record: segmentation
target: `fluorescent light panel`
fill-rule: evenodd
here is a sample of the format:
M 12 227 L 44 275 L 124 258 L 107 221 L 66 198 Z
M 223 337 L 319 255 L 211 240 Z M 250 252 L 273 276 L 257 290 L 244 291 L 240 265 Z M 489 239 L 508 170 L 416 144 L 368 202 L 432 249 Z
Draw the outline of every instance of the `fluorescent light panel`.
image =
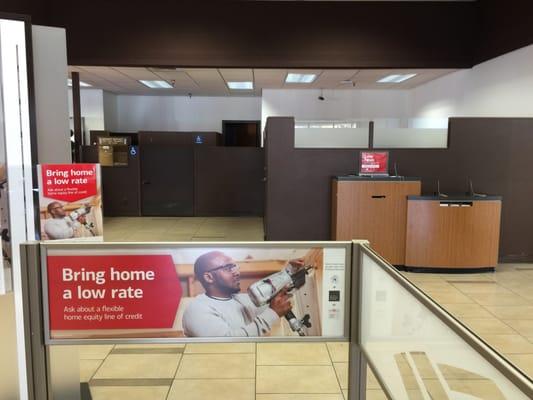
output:
M 139 80 L 139 82 L 148 87 L 154 89 L 169 89 L 173 87 L 171 84 L 166 81 L 162 80 Z
M 230 89 L 235 90 L 253 90 L 253 82 L 249 81 L 242 81 L 238 82 L 234 81 L 228 81 L 227 84 Z
M 377 81 L 377 83 L 400 83 L 409 79 L 417 75 L 415 74 L 392 74 L 394 75 L 389 75 Z
M 287 83 L 311 83 L 315 80 L 317 75 L 315 74 L 306 74 L 292 73 L 288 73 L 286 78 L 285 81 Z
M 89 84 L 82 81 L 78 82 L 80 83 L 80 87 L 90 87 L 93 86 Z M 68 78 L 68 86 L 72 87 L 72 79 L 70 78 Z

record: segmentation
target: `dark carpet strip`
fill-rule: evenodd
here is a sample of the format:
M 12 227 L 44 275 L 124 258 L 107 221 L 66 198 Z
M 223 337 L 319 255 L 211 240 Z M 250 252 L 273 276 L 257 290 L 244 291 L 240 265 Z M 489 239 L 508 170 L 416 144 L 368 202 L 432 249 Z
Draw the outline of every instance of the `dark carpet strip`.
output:
M 90 392 L 89 385 L 88 383 L 84 382 L 85 383 L 80 383 L 80 390 L 81 400 L 92 400 L 92 397 Z

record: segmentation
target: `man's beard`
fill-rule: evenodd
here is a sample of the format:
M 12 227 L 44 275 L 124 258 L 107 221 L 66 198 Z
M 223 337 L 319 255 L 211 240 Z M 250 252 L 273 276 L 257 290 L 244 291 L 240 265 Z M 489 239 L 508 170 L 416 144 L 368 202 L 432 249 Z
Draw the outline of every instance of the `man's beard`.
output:
M 223 281 L 219 279 L 217 276 L 216 281 L 216 282 L 219 288 L 225 291 L 226 293 L 231 294 L 235 294 L 240 292 L 240 280 L 238 280 L 235 284 L 230 286 Z

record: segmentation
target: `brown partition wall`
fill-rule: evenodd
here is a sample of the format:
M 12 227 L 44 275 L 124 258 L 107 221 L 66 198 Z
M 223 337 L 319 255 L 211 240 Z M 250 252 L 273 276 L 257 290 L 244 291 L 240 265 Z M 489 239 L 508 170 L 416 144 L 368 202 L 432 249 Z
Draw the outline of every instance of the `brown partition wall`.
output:
M 262 148 L 246 147 L 204 147 L 196 146 L 195 151 L 195 214 L 199 216 L 262 216 L 264 211 L 264 152 Z
M 133 155 L 128 153 L 128 166 L 106 167 L 101 167 L 103 196 L 103 210 L 105 216 L 140 216 L 140 162 L 138 154 Z M 98 163 L 98 146 L 82 146 L 82 162 L 93 163 Z
M 102 177 L 104 212 L 107 216 L 262 216 L 264 212 L 264 149 L 258 148 L 208 146 L 185 146 L 168 143 L 164 145 L 152 144 L 141 144 L 135 157 L 130 152 L 128 166 L 102 167 Z M 84 162 L 98 162 L 97 146 L 83 146 Z
M 506 260 L 533 261 L 533 242 L 530 235 L 533 230 L 533 214 L 530 209 L 533 196 L 533 180 L 530 175 L 533 170 L 533 118 L 451 118 L 449 125 L 449 149 L 390 149 L 390 165 L 397 163 L 400 175 L 422 178 L 422 193 L 431 195 L 436 191 L 438 178 L 441 191 L 447 193 L 466 193 L 469 189 L 468 180 L 472 179 L 475 191 L 503 196 L 500 247 L 500 258 Z M 267 240 L 330 240 L 331 180 L 333 176 L 355 173 L 360 149 L 294 149 L 294 119 L 290 117 L 276 117 L 267 119 L 265 144 L 267 173 L 265 228 Z

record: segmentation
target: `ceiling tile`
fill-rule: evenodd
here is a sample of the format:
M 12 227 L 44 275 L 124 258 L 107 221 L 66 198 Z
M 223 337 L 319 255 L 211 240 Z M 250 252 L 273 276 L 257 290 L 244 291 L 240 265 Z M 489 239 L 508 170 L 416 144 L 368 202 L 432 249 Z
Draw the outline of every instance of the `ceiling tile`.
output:
M 207 69 L 188 69 L 184 71 L 189 75 L 189 76 L 198 86 L 201 91 L 207 90 L 208 91 L 212 91 L 218 93 L 224 93 L 229 94 L 229 91 L 227 87 L 225 82 L 217 69 L 205 70 Z
M 330 88 L 328 89 L 336 88 L 352 88 L 352 85 L 345 85 L 341 84 L 341 81 L 355 79 L 355 78 L 359 70 L 324 70 L 311 85 L 312 87 L 319 88 Z
M 261 96 L 262 89 L 294 89 L 351 89 L 351 85 L 343 85 L 339 83 L 343 80 L 355 80 L 355 89 L 409 89 L 455 71 L 451 69 L 421 69 L 412 70 L 406 69 L 388 70 L 384 69 L 376 70 L 301 70 L 275 69 L 225 69 L 189 68 L 184 69 L 164 68 L 137 68 L 113 67 L 69 66 L 69 72 L 76 71 L 80 73 L 80 78 L 94 87 L 123 94 L 162 95 L 186 96 L 190 93 L 194 96 Z M 315 81 L 309 84 L 285 84 L 285 79 L 288 72 L 301 73 L 314 73 L 318 75 Z M 171 89 L 160 90 L 146 88 L 136 80 L 147 78 L 174 81 L 175 87 Z M 234 80 L 238 81 L 254 79 L 254 90 L 248 91 L 236 91 L 228 89 L 224 77 L 228 80 Z M 415 77 L 399 84 L 382 84 L 375 82 L 380 78 L 392 74 L 405 74 L 416 73 Z
M 142 68 L 120 67 L 114 67 L 113 69 L 134 80 L 159 80 L 160 78 L 147 68 Z
M 279 88 L 283 86 L 287 73 L 287 69 L 254 69 L 254 75 L 256 87 L 261 88 Z
M 233 81 L 239 82 L 246 81 L 254 81 L 253 70 L 251 69 L 218 69 L 223 78 L 226 82 Z

